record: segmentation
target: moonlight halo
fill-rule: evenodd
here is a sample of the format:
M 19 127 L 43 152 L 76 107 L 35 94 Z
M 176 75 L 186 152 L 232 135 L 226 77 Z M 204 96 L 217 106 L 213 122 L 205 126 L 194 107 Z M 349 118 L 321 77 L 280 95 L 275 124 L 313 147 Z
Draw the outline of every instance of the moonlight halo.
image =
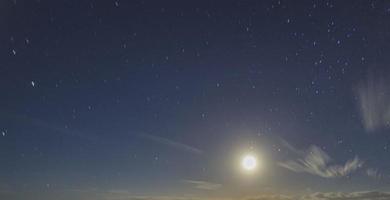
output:
M 247 155 L 244 155 L 241 161 L 241 166 L 243 170 L 248 171 L 254 171 L 257 167 L 257 158 L 253 155 L 249 154 L 245 154 Z

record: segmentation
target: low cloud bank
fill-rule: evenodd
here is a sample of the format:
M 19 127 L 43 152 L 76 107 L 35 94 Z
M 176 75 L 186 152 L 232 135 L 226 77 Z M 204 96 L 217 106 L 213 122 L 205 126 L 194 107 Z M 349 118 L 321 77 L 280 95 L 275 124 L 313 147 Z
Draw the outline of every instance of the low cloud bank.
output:
M 390 200 L 390 193 L 388 192 L 370 191 L 361 191 L 357 192 L 353 192 L 349 193 L 338 192 L 320 193 L 316 193 L 300 196 L 296 196 L 276 195 L 261 195 L 257 197 L 250 197 L 243 199 L 246 200 Z

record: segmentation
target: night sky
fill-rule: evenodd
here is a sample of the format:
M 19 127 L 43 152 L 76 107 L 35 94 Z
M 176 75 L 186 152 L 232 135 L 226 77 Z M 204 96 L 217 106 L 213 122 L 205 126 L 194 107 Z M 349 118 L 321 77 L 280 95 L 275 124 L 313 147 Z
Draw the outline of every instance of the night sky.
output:
M 390 39 L 390 2 L 373 0 L 341 1 L 254 1 L 250 0 L 234 1 L 175 1 L 103 0 L 97 1 L 63 0 L 2 0 L 0 6 L 0 198 L 12 200 L 72 200 L 212 200 L 216 199 L 247 200 L 386 200 L 390 199 Z M 240 167 L 240 158 L 249 153 L 257 158 L 256 170 L 249 172 Z

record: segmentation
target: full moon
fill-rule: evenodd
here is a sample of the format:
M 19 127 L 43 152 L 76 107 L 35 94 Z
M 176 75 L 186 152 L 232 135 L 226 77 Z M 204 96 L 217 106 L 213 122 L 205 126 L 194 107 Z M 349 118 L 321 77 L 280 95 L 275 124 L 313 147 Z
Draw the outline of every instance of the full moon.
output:
M 253 171 L 257 166 L 257 160 L 255 156 L 251 155 L 245 155 L 242 159 L 241 164 L 242 168 L 247 171 Z

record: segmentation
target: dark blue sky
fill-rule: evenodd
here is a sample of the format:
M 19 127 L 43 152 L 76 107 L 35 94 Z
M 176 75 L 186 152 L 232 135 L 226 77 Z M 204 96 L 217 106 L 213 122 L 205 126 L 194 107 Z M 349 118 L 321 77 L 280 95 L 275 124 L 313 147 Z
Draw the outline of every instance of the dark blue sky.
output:
M 0 92 L 0 197 L 7 199 L 113 199 L 215 198 L 230 199 L 250 197 L 259 199 L 333 199 L 335 192 L 343 192 L 344 197 L 390 198 L 390 158 L 390 98 L 389 73 L 390 3 L 383 1 L 138 1 L 82 1 L 8 0 L 0 3 Z M 237 166 L 237 159 L 247 152 L 258 155 L 261 168 L 254 174 L 244 174 Z

